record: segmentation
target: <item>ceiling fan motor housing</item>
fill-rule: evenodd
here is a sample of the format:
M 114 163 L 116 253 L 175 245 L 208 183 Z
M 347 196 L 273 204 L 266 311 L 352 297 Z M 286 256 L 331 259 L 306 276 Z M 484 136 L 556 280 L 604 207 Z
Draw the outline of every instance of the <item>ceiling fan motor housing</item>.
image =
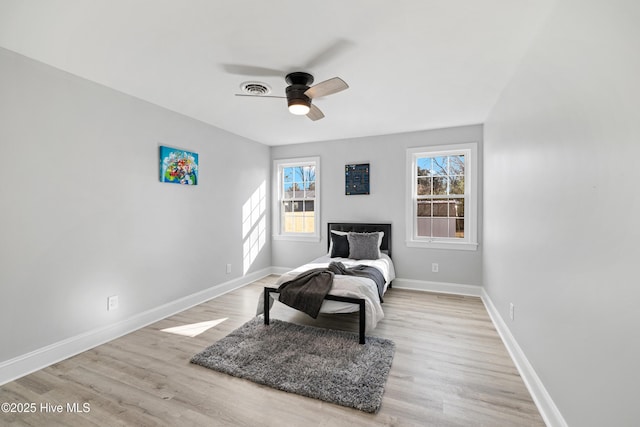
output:
M 311 100 L 305 93 L 313 82 L 313 76 L 307 73 L 301 72 L 295 72 L 287 75 L 285 79 L 289 85 L 286 89 L 286 96 L 289 108 L 293 105 L 304 105 L 309 108 Z
M 285 80 L 290 85 L 300 85 L 309 86 L 313 83 L 314 79 L 312 75 L 304 72 L 294 72 L 286 75 Z
M 306 95 L 304 93 L 309 87 L 305 85 L 291 85 L 286 88 L 286 95 L 287 101 L 289 106 L 297 104 L 301 104 L 309 106 L 312 100 Z

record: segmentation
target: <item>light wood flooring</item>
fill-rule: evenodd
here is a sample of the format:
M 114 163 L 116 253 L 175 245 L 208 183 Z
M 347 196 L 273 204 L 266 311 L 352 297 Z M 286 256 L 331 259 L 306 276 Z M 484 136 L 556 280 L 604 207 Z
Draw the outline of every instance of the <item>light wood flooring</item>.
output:
M 39 409 L 33 414 L 0 414 L 0 425 L 53 426 L 469 426 L 545 426 L 541 417 L 479 298 L 394 289 L 388 290 L 383 306 L 386 316 L 370 334 L 392 339 L 396 342 L 396 352 L 386 386 L 381 409 L 376 415 L 272 389 L 188 363 L 192 356 L 255 316 L 258 296 L 264 286 L 273 284 L 277 276 L 270 276 L 251 284 L 0 387 L 0 402 L 35 402 Z M 273 318 L 357 332 L 357 314 L 339 315 L 323 315 L 314 320 L 277 302 L 271 311 Z M 161 331 L 166 328 L 215 320 L 228 319 L 194 338 Z M 66 404 L 88 403 L 89 413 L 66 413 Z M 64 405 L 62 414 L 43 413 L 40 404 Z

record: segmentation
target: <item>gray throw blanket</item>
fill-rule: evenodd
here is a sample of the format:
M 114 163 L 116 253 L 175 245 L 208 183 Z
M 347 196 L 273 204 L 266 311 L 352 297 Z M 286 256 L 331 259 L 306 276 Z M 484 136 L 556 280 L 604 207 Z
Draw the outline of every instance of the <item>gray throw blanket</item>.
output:
M 382 274 L 378 269 L 369 266 L 359 265 L 352 268 L 347 268 L 340 262 L 331 262 L 327 268 L 318 268 L 309 270 L 300 274 L 293 279 L 283 283 L 279 286 L 278 291 L 280 295 L 279 301 L 298 310 L 306 313 L 315 319 L 318 315 L 324 299 L 331 289 L 333 282 L 334 275 L 337 274 L 357 276 L 369 278 L 375 282 L 378 288 L 378 294 L 382 303 L 382 293 L 384 289 L 385 281 Z
M 375 267 L 364 265 L 357 265 L 353 267 L 347 268 L 340 262 L 332 262 L 328 267 L 336 274 L 364 277 L 373 280 L 377 287 L 378 291 L 378 295 L 381 303 L 383 302 L 383 297 L 384 287 L 386 282 L 383 273 Z
M 298 310 L 306 313 L 315 319 L 318 315 L 325 297 L 329 292 L 333 284 L 334 273 L 328 268 L 317 268 L 306 271 L 300 274 L 293 279 L 281 284 L 278 289 L 280 295 L 279 301 Z

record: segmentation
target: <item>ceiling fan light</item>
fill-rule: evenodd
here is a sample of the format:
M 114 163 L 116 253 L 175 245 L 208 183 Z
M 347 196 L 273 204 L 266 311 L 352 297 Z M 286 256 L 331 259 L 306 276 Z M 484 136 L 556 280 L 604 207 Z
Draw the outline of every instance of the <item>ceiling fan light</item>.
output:
M 289 106 L 289 110 L 292 114 L 297 115 L 306 115 L 310 110 L 311 109 L 307 106 L 302 104 L 296 104 Z
M 306 115 L 310 110 L 309 102 L 306 102 L 306 100 L 300 99 L 293 99 L 289 101 L 288 106 L 290 112 L 295 115 Z

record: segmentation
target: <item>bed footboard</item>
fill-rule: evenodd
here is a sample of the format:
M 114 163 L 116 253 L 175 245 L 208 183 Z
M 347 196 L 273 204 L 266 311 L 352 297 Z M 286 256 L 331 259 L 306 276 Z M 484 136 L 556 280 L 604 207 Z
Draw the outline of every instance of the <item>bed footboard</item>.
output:
M 365 344 L 365 328 L 366 322 L 365 303 L 365 299 L 328 295 L 324 299 L 329 300 L 357 304 L 359 307 L 359 344 Z M 278 293 L 278 289 L 271 287 L 264 287 L 264 324 L 268 326 L 270 321 L 269 314 L 270 305 L 269 303 L 270 293 Z

